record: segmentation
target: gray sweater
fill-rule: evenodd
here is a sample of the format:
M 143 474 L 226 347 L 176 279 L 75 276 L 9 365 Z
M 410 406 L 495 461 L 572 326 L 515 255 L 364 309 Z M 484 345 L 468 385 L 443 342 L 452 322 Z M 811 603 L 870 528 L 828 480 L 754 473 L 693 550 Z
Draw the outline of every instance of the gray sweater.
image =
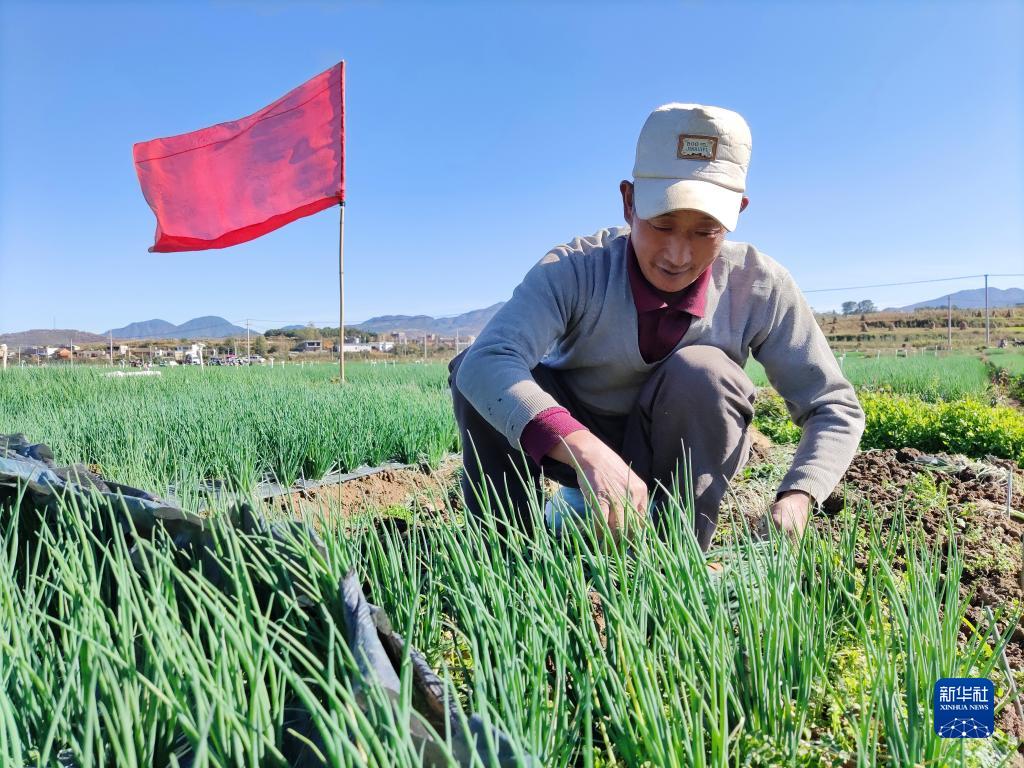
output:
M 552 249 L 530 271 L 472 345 L 458 371 L 456 385 L 476 410 L 517 448 L 524 427 L 540 412 L 559 404 L 534 381 L 530 370 L 540 362 L 557 370 L 582 403 L 595 414 L 629 414 L 642 385 L 657 365 L 645 363 L 638 347 L 637 313 L 628 280 L 626 250 L 629 227 L 606 229 Z M 750 352 L 762 364 L 771 383 L 783 397 L 793 421 L 802 428 L 802 436 L 793 461 L 778 490 L 806 490 L 819 504 L 831 493 L 852 460 L 864 427 L 864 415 L 851 384 L 846 380 L 802 293 L 787 270 L 749 244 L 726 241 L 712 266 L 704 318 L 694 318 L 676 349 L 695 344 L 717 346 L 742 367 Z

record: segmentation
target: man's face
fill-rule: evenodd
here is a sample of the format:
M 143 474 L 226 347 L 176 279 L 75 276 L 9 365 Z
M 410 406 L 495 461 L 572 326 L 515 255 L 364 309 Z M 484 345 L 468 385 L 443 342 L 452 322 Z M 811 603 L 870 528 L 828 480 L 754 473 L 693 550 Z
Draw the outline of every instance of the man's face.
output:
M 693 210 L 677 210 L 649 219 L 639 219 L 633 208 L 633 184 L 627 180 L 620 183 L 625 219 L 630 224 L 632 244 L 642 273 L 653 286 L 664 292 L 679 292 L 693 283 L 718 256 L 727 231 L 718 221 L 704 213 Z M 747 201 L 744 197 L 740 210 L 746 207 Z

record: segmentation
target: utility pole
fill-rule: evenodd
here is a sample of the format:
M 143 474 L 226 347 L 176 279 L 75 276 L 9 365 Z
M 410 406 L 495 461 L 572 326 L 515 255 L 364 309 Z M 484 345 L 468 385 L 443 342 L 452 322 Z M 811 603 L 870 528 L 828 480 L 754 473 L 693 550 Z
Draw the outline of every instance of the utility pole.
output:
M 423 355 L 425 361 L 427 357 L 427 335 L 428 334 L 424 333 L 423 342 Z
M 989 275 L 985 274 L 985 333 L 985 345 L 987 348 L 990 344 L 990 332 L 989 309 L 989 302 L 988 279 Z
M 952 351 L 952 327 L 951 304 L 951 295 L 947 295 L 947 335 L 948 339 L 947 344 L 948 349 Z
M 246 323 L 247 343 L 246 347 L 247 353 L 247 363 L 251 362 L 250 336 L 250 323 L 249 319 L 246 319 Z
M 455 340 L 455 356 L 458 356 L 459 352 L 459 331 L 456 327 Z
M 74 361 L 74 352 L 73 335 L 70 335 L 69 339 L 70 341 L 70 351 L 69 364 L 73 367 Z
M 112 330 L 109 334 L 109 363 L 112 368 L 113 363 L 112 346 Z

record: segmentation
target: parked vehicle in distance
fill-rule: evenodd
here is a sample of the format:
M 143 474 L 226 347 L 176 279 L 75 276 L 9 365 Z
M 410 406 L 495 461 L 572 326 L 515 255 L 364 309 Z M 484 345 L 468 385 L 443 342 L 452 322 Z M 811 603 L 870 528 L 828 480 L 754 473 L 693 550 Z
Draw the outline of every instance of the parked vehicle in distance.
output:
M 165 359 L 160 361 L 159 365 L 162 367 L 177 367 L 178 365 L 177 361 L 170 359 Z

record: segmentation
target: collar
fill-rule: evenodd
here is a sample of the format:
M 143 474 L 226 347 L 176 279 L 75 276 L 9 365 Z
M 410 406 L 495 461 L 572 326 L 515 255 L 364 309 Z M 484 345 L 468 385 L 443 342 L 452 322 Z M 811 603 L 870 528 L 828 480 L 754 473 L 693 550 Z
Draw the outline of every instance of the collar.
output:
M 668 308 L 685 312 L 695 317 L 703 318 L 705 312 L 707 290 L 712 271 L 710 266 L 692 283 L 683 290 L 673 293 L 661 291 L 651 284 L 643 274 L 632 246 L 631 237 L 627 239 L 626 254 L 630 286 L 637 312 L 646 312 Z

